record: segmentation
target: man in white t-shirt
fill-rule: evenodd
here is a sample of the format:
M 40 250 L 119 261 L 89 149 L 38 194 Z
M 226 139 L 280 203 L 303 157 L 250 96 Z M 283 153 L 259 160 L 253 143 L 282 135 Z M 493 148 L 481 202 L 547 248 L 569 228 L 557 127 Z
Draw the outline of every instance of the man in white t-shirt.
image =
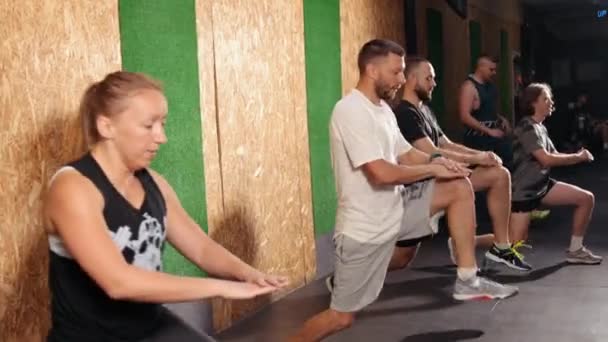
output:
M 358 60 L 360 79 L 356 88 L 338 102 L 333 111 L 330 124 L 331 153 L 338 197 L 335 234 L 335 271 L 331 288 L 332 295 L 330 308 L 311 318 L 296 335 L 291 337 L 291 341 L 316 341 L 352 325 L 355 313 L 376 300 L 382 288 L 387 270 L 395 249 L 397 239 L 415 239 L 420 230 L 412 228 L 423 224 L 431 228 L 437 215 L 446 210 L 451 233 L 458 252 L 458 277 L 454 291 L 455 299 L 469 299 L 481 297 L 504 298 L 516 292 L 516 288 L 503 286 L 478 277 L 474 251 L 475 218 L 472 187 L 466 178 L 471 171 L 460 164 L 441 157 L 434 157 L 412 148 L 400 133 L 394 114 L 385 101 L 392 99 L 404 82 L 405 53 L 402 47 L 392 41 L 375 39 L 366 43 L 359 52 Z M 407 197 L 411 201 L 404 202 L 403 185 L 427 180 L 422 187 L 410 187 Z M 412 203 L 415 210 L 409 207 Z

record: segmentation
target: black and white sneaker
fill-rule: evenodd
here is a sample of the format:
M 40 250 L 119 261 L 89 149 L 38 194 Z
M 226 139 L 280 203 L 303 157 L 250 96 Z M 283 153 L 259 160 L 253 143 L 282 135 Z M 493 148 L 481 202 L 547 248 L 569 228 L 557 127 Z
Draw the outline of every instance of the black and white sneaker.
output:
M 494 244 L 490 250 L 485 253 L 485 258 L 495 262 L 504 264 L 509 267 L 521 271 L 528 271 L 532 270 L 532 266 L 524 261 L 524 256 L 516 249 L 522 247 L 528 247 L 521 242 L 519 242 L 506 249 L 500 249 Z

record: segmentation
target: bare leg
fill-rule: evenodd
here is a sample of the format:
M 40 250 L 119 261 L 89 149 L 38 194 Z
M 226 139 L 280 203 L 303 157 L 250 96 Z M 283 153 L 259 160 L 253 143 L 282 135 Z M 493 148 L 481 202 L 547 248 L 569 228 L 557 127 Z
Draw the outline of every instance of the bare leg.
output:
M 494 234 L 490 233 L 488 234 L 479 235 L 475 236 L 475 246 L 480 248 L 489 249 L 494 244 L 495 238 Z
M 459 251 L 457 255 L 457 261 L 458 267 L 465 268 L 476 268 L 475 251 L 475 237 L 476 222 L 474 206 L 474 195 L 472 187 L 467 178 L 447 181 L 437 181 L 435 184 L 435 189 L 431 203 L 431 216 L 442 210 L 446 211 L 448 227 L 454 244 L 455 249 Z
M 484 234 L 482 235 L 476 235 L 475 238 L 475 247 L 477 248 L 479 247 L 485 249 L 489 249 L 493 246 L 494 242 L 494 234 Z M 457 258 L 457 251 L 453 245 L 451 238 L 450 237 L 449 245 L 450 243 L 451 252 L 454 256 L 454 258 Z
M 528 229 L 530 221 L 530 212 L 526 213 L 511 213 L 510 232 L 510 241 L 516 242 L 519 241 L 523 241 L 527 240 L 528 236 Z
M 328 309 L 314 316 L 306 322 L 299 331 L 288 339 L 289 342 L 304 342 L 319 341 L 330 335 L 350 327 L 354 321 L 354 313 L 345 313 L 336 311 L 332 309 Z
M 509 217 L 511 209 L 511 184 L 510 175 L 507 169 L 503 167 L 477 167 L 473 172 L 470 179 L 475 191 L 487 190 L 487 204 L 489 213 L 492 221 L 495 238 L 495 243 L 509 244 L 508 234 L 509 224 Z
M 405 268 L 412 262 L 416 255 L 420 245 L 420 242 L 417 246 L 403 247 L 395 247 L 394 252 L 388 267 L 388 272 L 392 271 Z
M 581 237 L 585 235 L 586 230 L 589 223 L 594 206 L 594 195 L 590 192 L 573 185 L 561 182 L 557 182 L 557 183 L 542 200 L 542 203 L 549 206 L 575 206 L 572 224 L 572 235 Z

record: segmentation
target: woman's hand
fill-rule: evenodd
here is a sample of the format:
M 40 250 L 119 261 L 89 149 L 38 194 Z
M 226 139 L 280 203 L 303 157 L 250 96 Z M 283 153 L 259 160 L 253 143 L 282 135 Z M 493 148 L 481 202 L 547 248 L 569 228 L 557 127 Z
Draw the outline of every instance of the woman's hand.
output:
M 250 299 L 262 295 L 268 294 L 274 292 L 279 288 L 272 286 L 259 286 L 261 285 L 246 282 L 232 281 L 222 281 L 220 293 L 220 296 L 227 299 Z
M 288 278 L 283 276 L 269 275 L 263 273 L 256 269 L 252 269 L 244 276 L 243 280 L 249 283 L 255 284 L 259 286 L 270 286 L 278 288 L 282 288 L 288 286 L 289 284 Z

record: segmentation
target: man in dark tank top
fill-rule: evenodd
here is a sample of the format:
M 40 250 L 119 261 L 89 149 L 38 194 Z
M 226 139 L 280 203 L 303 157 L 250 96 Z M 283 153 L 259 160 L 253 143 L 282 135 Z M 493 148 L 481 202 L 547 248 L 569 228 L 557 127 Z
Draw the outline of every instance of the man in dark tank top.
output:
M 459 118 L 465 126 L 465 132 L 463 143 L 468 147 L 484 151 L 492 151 L 499 155 L 508 168 L 512 159 L 509 136 L 511 129 L 508 120 L 497 113 L 498 91 L 492 80 L 496 74 L 497 60 L 487 55 L 481 55 L 477 61 L 475 72 L 467 77 L 462 86 L 459 101 Z

